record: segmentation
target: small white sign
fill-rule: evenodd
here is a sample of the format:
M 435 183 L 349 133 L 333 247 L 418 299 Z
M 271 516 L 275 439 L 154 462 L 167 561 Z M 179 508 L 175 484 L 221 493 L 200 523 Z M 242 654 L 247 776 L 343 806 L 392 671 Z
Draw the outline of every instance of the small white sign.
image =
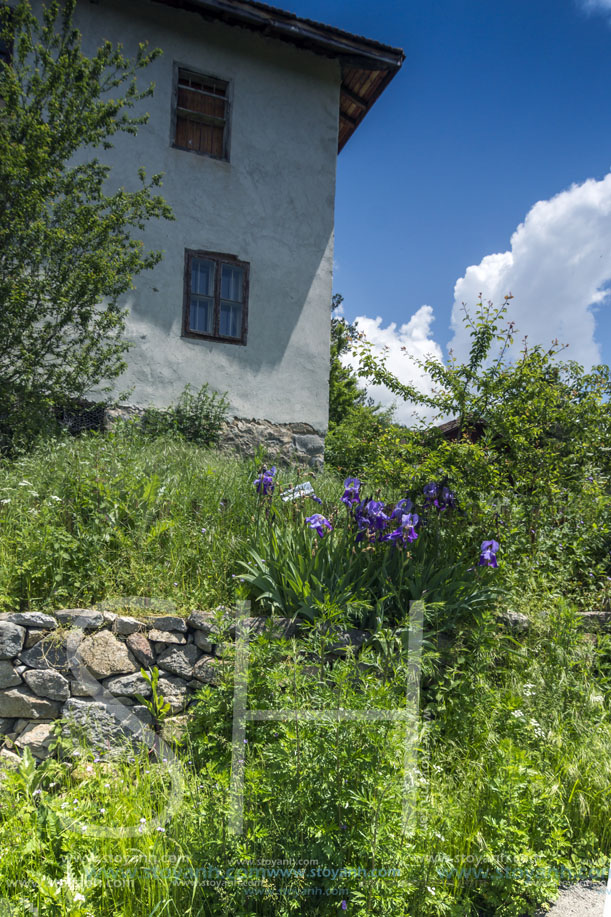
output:
M 313 488 L 310 482 L 305 482 L 295 486 L 284 492 L 281 496 L 283 501 L 287 502 L 307 496 L 310 496 L 314 494 Z

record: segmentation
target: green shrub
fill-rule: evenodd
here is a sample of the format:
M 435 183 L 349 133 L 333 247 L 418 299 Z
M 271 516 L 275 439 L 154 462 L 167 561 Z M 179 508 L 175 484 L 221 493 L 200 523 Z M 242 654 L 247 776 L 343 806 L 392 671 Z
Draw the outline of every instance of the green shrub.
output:
M 212 445 L 218 442 L 222 428 L 227 416 L 228 404 L 226 396 L 210 390 L 206 382 L 197 393 L 192 393 L 190 384 L 186 386 L 177 403 L 164 411 L 150 406 L 144 412 L 141 419 L 141 428 L 145 434 L 156 436 L 175 433 L 186 440 L 204 445 Z

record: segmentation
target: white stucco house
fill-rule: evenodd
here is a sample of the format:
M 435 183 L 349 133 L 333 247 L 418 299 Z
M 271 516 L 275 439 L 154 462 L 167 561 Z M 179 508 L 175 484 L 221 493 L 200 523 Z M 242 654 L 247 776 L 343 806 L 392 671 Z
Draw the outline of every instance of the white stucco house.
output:
M 173 209 L 176 222 L 154 221 L 146 228 L 146 246 L 164 251 L 162 263 L 137 278 L 137 288 L 128 299 L 129 368 L 117 383 L 120 390 L 130 389 L 129 404 L 165 407 L 176 400 L 188 382 L 197 390 L 204 382 L 227 394 L 235 417 L 284 426 L 311 454 L 320 448 L 313 440 L 327 428 L 330 313 L 334 231 L 334 205 L 337 156 L 403 62 L 403 51 L 248 0 L 83 0 L 77 4 L 76 23 L 82 33 L 85 52 L 105 39 L 121 43 L 130 55 L 144 39 L 164 52 L 142 75 L 156 84 L 154 96 L 145 102 L 151 118 L 136 136 L 119 136 L 108 155 L 114 184 L 135 187 L 137 166 L 144 166 L 149 174 L 164 172 L 163 195 Z

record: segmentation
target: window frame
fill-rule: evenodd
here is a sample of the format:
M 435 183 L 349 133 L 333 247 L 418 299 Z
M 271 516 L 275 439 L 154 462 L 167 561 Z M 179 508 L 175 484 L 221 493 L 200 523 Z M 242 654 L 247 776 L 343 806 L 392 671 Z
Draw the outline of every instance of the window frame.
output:
M 170 144 L 172 148 L 185 152 L 189 152 L 220 162 L 230 162 L 230 155 L 231 120 L 232 100 L 232 81 L 221 77 L 199 71 L 188 65 L 174 61 L 173 72 L 171 127 Z M 225 104 L 225 123 L 223 135 L 223 152 L 221 156 L 216 156 L 211 153 L 189 147 L 182 146 L 176 143 L 176 136 L 178 116 L 178 99 L 179 79 L 182 72 L 196 79 L 209 80 L 226 85 L 226 93 L 224 98 Z
M 250 282 L 250 263 L 241 260 L 236 256 L 231 254 L 204 250 L 185 249 L 183 295 L 183 306 L 182 337 L 192 339 L 212 341 L 245 346 L 247 342 L 248 320 L 248 306 Z M 215 262 L 215 273 L 213 303 L 213 330 L 211 334 L 195 331 L 190 328 L 191 284 L 192 264 L 194 257 Z M 221 301 L 220 290 L 222 270 L 222 264 L 243 268 L 242 293 L 242 317 L 241 334 L 240 338 L 221 335 L 218 331 L 220 324 L 220 305 Z

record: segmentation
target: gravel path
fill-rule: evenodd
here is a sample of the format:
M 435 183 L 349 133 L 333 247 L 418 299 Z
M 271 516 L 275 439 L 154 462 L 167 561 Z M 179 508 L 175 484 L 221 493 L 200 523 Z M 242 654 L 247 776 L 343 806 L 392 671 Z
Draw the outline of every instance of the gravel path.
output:
M 561 891 L 558 899 L 548 912 L 540 912 L 541 917 L 544 913 L 547 917 L 608 917 L 604 914 L 606 897 L 606 884 L 584 882 Z M 607 906 L 611 908 L 611 903 Z

